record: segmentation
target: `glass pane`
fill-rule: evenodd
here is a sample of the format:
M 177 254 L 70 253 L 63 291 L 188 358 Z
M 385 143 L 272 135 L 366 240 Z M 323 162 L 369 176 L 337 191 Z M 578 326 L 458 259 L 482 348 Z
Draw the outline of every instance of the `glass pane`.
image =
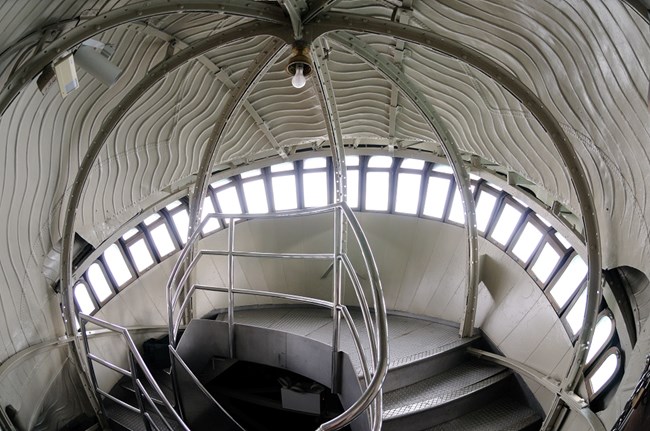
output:
M 535 275 L 542 283 L 546 283 L 556 266 L 560 258 L 560 255 L 550 243 L 546 243 L 540 254 L 536 260 L 532 268 L 532 271 Z
M 365 205 L 367 210 L 382 211 L 388 211 L 388 196 L 389 176 L 389 172 L 368 172 L 366 176 L 366 188 Z M 377 157 L 384 157 L 382 156 L 374 156 Z
M 435 164 L 433 168 L 433 171 L 438 172 L 450 174 L 453 174 L 453 170 L 452 169 L 449 165 L 441 164 Z
M 285 163 L 278 164 L 270 167 L 271 172 L 281 172 L 290 171 L 294 169 L 294 166 L 292 162 L 287 162 Z
M 80 283 L 75 286 L 74 291 L 76 301 L 81 312 L 85 314 L 90 314 L 95 311 L 95 307 L 92 301 L 87 289 L 85 285 Z
M 573 336 L 578 333 L 582 327 L 586 305 L 586 289 L 581 294 L 568 313 L 567 312 L 566 320 L 570 328 Z
M 424 215 L 441 219 L 444 213 L 444 212 L 449 191 L 449 187 L 451 182 L 449 179 L 432 176 L 428 180 L 428 184 L 423 212 Z
M 217 201 L 221 209 L 221 212 L 227 214 L 241 214 L 242 212 L 238 194 L 235 187 L 228 187 L 230 188 L 223 189 L 217 193 L 216 192 Z
M 312 173 L 307 173 L 303 174 L 303 179 L 304 201 L 305 207 L 314 207 L 327 205 L 328 200 L 327 191 L 327 172 L 314 172 Z
M 391 167 L 393 162 L 393 158 L 388 156 L 371 156 L 368 162 L 368 167 L 371 168 L 389 168 Z
M 180 201 L 176 200 L 178 201 L 174 201 L 166 206 L 166 209 L 170 211 L 182 205 L 181 201 Z
M 98 263 L 93 263 L 89 268 L 87 274 L 88 280 L 92 289 L 96 295 L 97 299 L 102 302 L 112 295 L 112 291 L 104 274 L 101 268 Z
M 203 221 L 210 214 L 215 213 L 214 206 L 210 197 L 209 196 L 204 199 L 202 210 L 202 215 L 201 220 Z M 207 234 L 213 232 L 217 230 L 221 227 L 220 222 L 215 218 L 211 218 L 204 227 L 202 231 L 203 234 Z
M 448 218 L 451 221 L 462 224 L 465 224 L 465 214 L 460 193 L 458 189 L 459 188 L 455 188 L 451 207 Z M 473 193 L 474 187 L 475 186 L 471 186 L 470 189 Z
M 619 359 L 615 352 L 611 352 L 603 362 L 589 378 L 589 382 L 592 389 L 592 393 L 596 393 L 610 381 L 616 371 L 618 365 Z
M 479 232 L 484 233 L 487 228 L 487 225 L 493 212 L 495 205 L 496 205 L 497 197 L 489 193 L 484 192 L 480 192 L 476 206 L 476 210 L 477 228 Z
M 580 256 L 575 255 L 561 276 L 551 289 L 549 292 L 560 308 L 564 307 L 584 280 L 587 274 L 587 266 Z
M 264 181 L 260 179 L 243 183 L 244 196 L 245 196 L 248 212 L 252 214 L 259 214 L 268 213 L 268 205 Z
M 395 208 L 396 212 L 411 214 L 416 214 L 417 212 L 420 198 L 420 187 L 422 175 L 418 174 L 404 173 L 400 173 L 398 176 L 397 190 Z
M 168 229 L 166 224 L 162 224 L 150 231 L 155 246 L 160 256 L 164 257 L 170 254 L 176 250 L 176 248 L 172 240 Z
M 595 327 L 593 338 L 589 347 L 586 362 L 589 363 L 601 350 L 609 340 L 612 332 L 614 322 L 609 315 L 603 315 L 598 321 Z
M 133 228 L 129 230 L 122 236 L 122 239 L 126 241 L 136 235 L 139 231 L 137 228 Z
M 508 243 L 519 221 L 521 215 L 521 211 L 511 205 L 506 204 L 500 215 L 495 227 L 490 237 L 495 241 L 504 246 Z
M 122 286 L 132 278 L 132 275 L 120 250 L 115 243 L 107 248 L 103 255 L 109 270 L 118 285 Z
M 230 183 L 231 182 L 230 179 L 221 179 L 211 184 L 212 189 L 216 189 L 220 187 Z
M 567 249 L 571 248 L 571 245 L 565 237 L 558 232 L 556 232 L 555 235 L 556 237 L 563 246 L 564 247 Z
M 294 175 L 286 175 L 284 176 L 272 177 L 272 185 L 275 210 L 278 211 L 298 208 L 297 207 L 296 183 Z
M 313 158 L 307 159 L 303 161 L 303 167 L 304 169 L 308 169 L 325 168 L 327 165 L 326 158 L 322 157 L 316 157 L 318 158 Z
M 156 213 L 149 216 L 144 220 L 144 224 L 148 226 L 159 219 L 160 219 L 160 215 L 157 213 Z
M 413 169 L 422 170 L 424 167 L 425 163 L 423 160 L 413 159 L 403 159 L 401 163 L 400 167 L 406 169 Z
M 133 244 L 129 246 L 129 250 L 132 256 L 136 267 L 139 272 L 141 272 L 147 269 L 153 265 L 154 261 L 144 239 L 140 239 Z
M 349 155 L 351 156 L 345 156 L 345 162 L 347 166 L 358 166 L 359 164 L 359 156 L 353 155 Z
M 526 225 L 522 233 L 519 237 L 513 249 L 513 254 L 525 263 L 527 264 L 532 254 L 537 248 L 543 236 L 542 232 L 533 224 L 529 222 Z
M 347 170 L 347 199 L 348 205 L 352 208 L 359 208 L 359 170 Z
M 172 219 L 175 226 L 179 235 L 182 244 L 186 244 L 188 235 L 189 227 L 189 216 L 187 210 L 182 210 L 172 215 Z
M 261 175 L 261 169 L 256 169 L 254 170 L 248 171 L 241 174 L 240 175 L 242 179 L 244 179 L 254 177 Z

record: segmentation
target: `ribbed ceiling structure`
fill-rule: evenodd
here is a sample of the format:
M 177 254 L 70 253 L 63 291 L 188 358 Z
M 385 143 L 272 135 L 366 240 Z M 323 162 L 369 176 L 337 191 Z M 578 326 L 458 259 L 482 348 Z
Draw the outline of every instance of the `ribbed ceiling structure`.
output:
M 650 30 L 644 9 L 634 1 L 601 0 L 489 1 L 360 0 L 322 1 L 297 0 L 285 2 L 305 14 L 323 4 L 332 12 L 397 22 L 455 40 L 491 58 L 532 91 L 560 123 L 587 174 L 595 204 L 603 249 L 603 268 L 628 265 L 650 275 L 650 174 L 650 123 L 649 118 Z M 82 160 L 106 118 L 157 64 L 206 38 L 257 20 L 240 14 L 180 10 L 184 2 L 152 1 L 142 5 L 178 6 L 178 11 L 139 18 L 97 31 L 93 38 L 116 47 L 111 59 L 124 73 L 111 89 L 79 69 L 80 88 L 63 100 L 54 85 L 42 95 L 31 75 L 0 117 L 0 221 L 0 362 L 26 348 L 64 335 L 58 298 L 43 272 L 60 246 L 66 202 Z M 76 233 L 96 248 L 134 217 L 194 185 L 203 152 L 214 125 L 234 91 L 275 39 L 270 36 L 241 37 L 238 41 L 211 49 L 168 73 L 129 108 L 102 148 L 80 200 L 75 227 Z M 353 37 L 386 61 L 396 64 L 438 114 L 466 160 L 475 155 L 484 163 L 497 165 L 539 186 L 548 196 L 579 215 L 579 204 L 567 171 L 548 133 L 518 98 L 493 79 L 462 60 L 387 35 L 369 34 L 361 28 L 352 33 L 336 32 L 336 36 Z M 325 34 L 312 42 L 313 54 L 331 78 L 325 84 L 333 95 L 344 145 L 376 147 L 378 152 L 407 148 L 441 154 L 439 132 L 430 129 L 412 102 L 372 66 Z M 285 45 L 233 116 L 218 147 L 214 172 L 264 159 L 280 158 L 297 151 L 330 146 L 327 125 L 314 75 L 301 91 L 292 87 L 285 69 L 291 46 Z M 127 0 L 65 0 L 52 2 L 7 0 L 0 4 L 0 85 L 5 86 L 24 63 L 70 32 L 107 13 L 133 5 Z M 288 37 L 293 35 L 289 14 L 276 2 L 223 2 L 241 9 L 264 10 L 259 26 L 271 26 L 266 21 L 280 21 Z

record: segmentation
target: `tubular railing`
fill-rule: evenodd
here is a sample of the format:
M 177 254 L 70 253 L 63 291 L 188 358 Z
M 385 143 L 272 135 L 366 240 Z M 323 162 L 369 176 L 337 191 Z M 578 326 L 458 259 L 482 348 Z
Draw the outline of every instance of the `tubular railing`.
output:
M 189 427 L 182 420 L 162 391 L 147 367 L 127 329 L 118 325 L 81 313 L 78 313 L 84 347 L 86 354 L 88 370 L 95 393 L 102 398 L 108 399 L 128 410 L 140 414 L 147 431 L 160 430 L 161 424 L 168 430 L 174 430 L 181 429 L 189 431 Z M 91 323 L 100 327 L 120 334 L 127 347 L 129 370 L 123 368 L 111 362 L 91 353 L 86 330 L 86 323 Z M 136 407 L 110 394 L 99 387 L 94 369 L 94 362 L 104 366 L 124 376 L 131 378 L 137 403 Z M 165 416 L 145 387 L 140 372 L 142 374 L 157 396 L 159 401 L 163 404 L 163 409 L 168 416 Z M 170 423 L 168 418 L 173 419 L 178 425 L 174 428 Z M 153 414 L 160 419 L 160 423 L 155 423 Z M 104 403 L 100 403 L 104 415 L 106 415 Z
M 196 290 L 223 292 L 228 294 L 227 321 L 228 327 L 230 356 L 234 358 L 235 295 L 250 295 L 276 298 L 304 303 L 332 310 L 333 320 L 333 381 L 337 380 L 340 365 L 337 360 L 340 349 L 340 318 L 345 321 L 352 337 L 360 361 L 365 387 L 359 399 L 340 415 L 319 426 L 318 431 L 335 430 L 345 426 L 367 410 L 372 431 L 381 429 L 382 411 L 382 400 L 381 389 L 388 367 L 387 320 L 383 293 L 377 267 L 368 242 L 353 211 L 344 203 L 336 203 L 324 207 L 267 214 L 211 214 L 206 217 L 189 238 L 171 273 L 166 287 L 168 307 L 169 338 L 172 350 L 176 348 L 178 341 L 178 332 L 191 300 Z M 347 307 L 341 303 L 342 293 L 342 277 L 335 275 L 331 301 L 284 293 L 235 288 L 234 260 L 236 258 L 282 259 L 310 259 L 331 260 L 334 268 L 342 267 L 347 274 L 355 293 L 367 331 L 371 357 L 366 356 L 359 333 Z M 241 251 L 235 250 L 235 220 L 305 217 L 334 212 L 334 245 L 332 253 L 276 253 Z M 209 286 L 201 284 L 188 285 L 190 275 L 203 256 L 223 256 L 228 258 L 228 286 Z M 374 309 L 374 320 L 366 295 L 349 258 L 340 243 L 343 238 L 335 233 L 346 223 L 358 242 L 368 276 Z M 194 254 L 195 246 L 205 225 L 215 218 L 228 220 L 228 250 L 200 250 Z

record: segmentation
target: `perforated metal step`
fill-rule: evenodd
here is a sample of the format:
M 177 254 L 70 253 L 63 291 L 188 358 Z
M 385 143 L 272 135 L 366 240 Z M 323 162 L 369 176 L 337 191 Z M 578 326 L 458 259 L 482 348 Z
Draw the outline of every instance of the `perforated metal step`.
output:
M 105 412 L 107 417 L 121 426 L 132 431 L 147 431 L 141 415 L 130 410 L 110 400 L 106 399 L 103 402 Z M 151 415 L 158 429 L 168 429 L 164 426 L 164 422 L 154 414 Z M 183 429 L 178 423 L 171 419 L 166 418 L 171 427 L 175 430 L 183 431 Z
M 537 423 L 541 423 L 541 418 L 534 410 L 512 398 L 508 397 L 502 397 L 478 410 L 471 412 L 464 416 L 428 429 L 425 431 L 519 431 L 524 430 Z

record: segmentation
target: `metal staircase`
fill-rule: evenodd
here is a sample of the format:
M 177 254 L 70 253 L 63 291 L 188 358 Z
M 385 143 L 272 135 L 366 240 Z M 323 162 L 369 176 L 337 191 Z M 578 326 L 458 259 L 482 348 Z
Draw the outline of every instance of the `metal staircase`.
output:
M 467 347 L 481 345 L 481 337 L 459 338 L 458 327 L 413 316 L 387 315 L 377 269 L 367 241 L 353 213 L 345 203 L 301 211 L 250 216 L 246 218 L 303 217 L 332 213 L 334 224 L 334 244 L 332 253 L 278 253 L 238 251 L 235 246 L 235 222 L 241 215 L 212 215 L 207 217 L 190 238 L 170 276 L 167 288 L 169 327 L 169 369 L 151 372 L 126 329 L 90 316 L 79 314 L 89 374 L 104 414 L 114 429 L 139 430 L 244 430 L 244 426 L 216 400 L 224 395 L 214 390 L 216 378 L 237 361 L 249 361 L 295 372 L 329 388 L 340 400 L 344 410 L 318 426 L 318 430 L 350 429 L 354 431 L 379 430 L 529 430 L 539 426 L 541 416 L 528 406 L 512 373 L 503 367 L 468 356 Z M 331 261 L 334 272 L 331 301 L 282 293 L 235 288 L 234 259 L 318 259 Z M 128 369 L 116 365 L 93 352 L 86 336 L 87 324 L 120 333 L 127 347 Z M 205 256 L 225 256 L 228 260 L 228 286 L 209 286 L 189 283 L 191 272 Z M 208 319 L 193 319 L 188 310 L 197 290 L 222 292 L 228 296 L 227 308 Z M 203 226 L 216 216 L 228 221 L 228 246 L 226 250 L 195 250 Z M 361 251 L 369 279 L 365 288 L 372 292 L 369 300 L 345 249 L 348 230 L 353 234 Z M 290 305 L 248 309 L 234 308 L 236 294 L 277 298 Z M 110 391 L 100 388 L 95 373 L 95 366 L 105 367 L 124 376 Z M 341 303 L 343 285 L 354 290 L 357 303 L 349 307 Z

